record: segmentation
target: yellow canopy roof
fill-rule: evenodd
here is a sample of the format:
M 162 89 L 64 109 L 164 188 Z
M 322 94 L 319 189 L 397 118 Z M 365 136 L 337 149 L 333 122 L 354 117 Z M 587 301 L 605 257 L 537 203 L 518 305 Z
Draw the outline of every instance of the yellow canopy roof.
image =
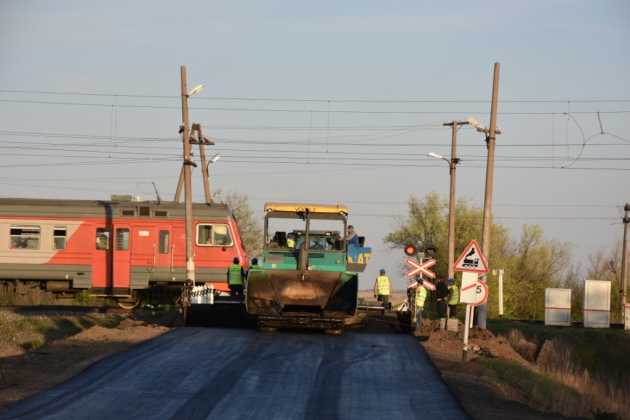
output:
M 340 204 L 318 204 L 296 203 L 283 203 L 271 202 L 265 204 L 265 212 L 275 211 L 282 212 L 290 212 L 294 213 L 303 212 L 307 210 L 311 213 L 345 214 L 346 216 L 349 212 L 347 206 Z

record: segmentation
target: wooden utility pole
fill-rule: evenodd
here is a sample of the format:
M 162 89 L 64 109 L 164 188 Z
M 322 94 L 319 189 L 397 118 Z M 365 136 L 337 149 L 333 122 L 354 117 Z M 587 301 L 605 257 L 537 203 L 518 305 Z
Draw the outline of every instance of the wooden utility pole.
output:
M 622 321 L 625 321 L 625 310 L 627 302 L 627 280 L 628 282 L 627 275 L 628 263 L 627 259 L 628 255 L 627 244 L 628 224 L 630 224 L 630 203 L 626 203 L 624 207 L 624 217 L 622 220 L 624 227 L 622 246 L 621 275 L 621 301 Z M 628 325 L 626 325 L 626 329 L 629 329 Z
M 183 176 L 184 178 L 184 170 L 183 165 L 180 171 L 180 172 L 178 181 L 174 198 L 175 203 L 180 201 L 181 193 L 183 187 L 184 181 Z
M 185 220 L 186 258 L 186 280 L 195 286 L 195 267 L 193 251 L 193 225 L 191 168 L 194 164 L 190 158 L 191 150 L 189 121 L 188 102 L 189 96 L 187 84 L 187 73 L 185 65 L 180 67 L 181 88 L 183 135 L 183 171 L 185 204 Z
M 208 163 L 206 157 L 206 151 L 205 146 L 214 144 L 213 142 L 203 136 L 201 124 L 193 124 L 193 129 L 197 131 L 198 137 L 197 137 L 199 146 L 201 169 L 203 181 L 204 191 L 206 201 L 207 205 L 212 203 L 211 188 L 210 190 Z
M 487 159 L 485 188 L 484 201 L 482 231 L 482 250 L 486 257 L 490 258 L 490 249 L 492 217 L 492 201 L 493 189 L 494 167 L 496 139 L 496 124 L 499 83 L 500 63 L 494 62 L 494 70 L 490 119 L 490 125 L 487 133 L 486 140 L 488 152 Z M 479 305 L 478 316 L 478 325 L 480 329 L 486 329 L 487 311 L 487 304 Z
M 468 121 L 450 121 L 452 122 L 443 123 L 443 126 L 450 126 L 452 130 L 451 150 L 451 154 L 449 162 L 450 184 L 449 199 L 448 241 L 448 278 L 453 280 L 455 274 L 454 270 L 455 248 L 455 224 L 456 202 L 456 167 L 459 162 L 456 151 L 457 143 L 457 133 L 459 126 L 468 124 Z

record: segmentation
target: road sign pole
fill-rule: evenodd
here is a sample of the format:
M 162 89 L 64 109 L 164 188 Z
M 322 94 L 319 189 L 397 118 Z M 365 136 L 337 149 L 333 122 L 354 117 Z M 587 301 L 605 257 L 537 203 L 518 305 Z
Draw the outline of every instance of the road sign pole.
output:
M 499 304 L 499 316 L 503 316 L 504 314 L 503 299 L 503 276 L 504 270 L 499 268 L 498 273 L 498 282 Z
M 469 334 L 470 318 L 470 314 L 472 311 L 472 306 L 469 304 L 467 304 L 466 307 L 464 327 L 463 344 L 462 358 L 465 363 L 469 360 L 468 348 Z

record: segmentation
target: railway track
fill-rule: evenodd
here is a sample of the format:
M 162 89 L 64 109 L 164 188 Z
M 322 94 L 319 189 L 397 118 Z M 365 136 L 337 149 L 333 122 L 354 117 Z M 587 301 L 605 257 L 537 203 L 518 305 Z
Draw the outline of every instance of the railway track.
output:
M 41 313 L 48 314 L 52 313 L 59 314 L 82 314 L 97 313 L 114 315 L 118 314 L 123 315 L 131 313 L 129 311 L 116 306 L 109 306 L 99 305 L 93 306 L 71 305 L 0 305 L 0 310 L 26 314 L 36 314 Z

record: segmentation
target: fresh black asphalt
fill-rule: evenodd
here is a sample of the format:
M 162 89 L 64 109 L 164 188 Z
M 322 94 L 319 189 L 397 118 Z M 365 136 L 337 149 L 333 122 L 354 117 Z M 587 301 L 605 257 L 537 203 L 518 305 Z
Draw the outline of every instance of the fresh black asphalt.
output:
M 67 382 L 18 403 L 0 413 L 0 419 L 118 419 L 450 419 L 462 419 L 467 417 L 416 340 L 407 335 L 346 332 L 343 336 L 329 336 L 318 333 L 277 332 L 267 333 L 243 329 L 209 328 L 178 328 L 164 335 L 102 360 Z

